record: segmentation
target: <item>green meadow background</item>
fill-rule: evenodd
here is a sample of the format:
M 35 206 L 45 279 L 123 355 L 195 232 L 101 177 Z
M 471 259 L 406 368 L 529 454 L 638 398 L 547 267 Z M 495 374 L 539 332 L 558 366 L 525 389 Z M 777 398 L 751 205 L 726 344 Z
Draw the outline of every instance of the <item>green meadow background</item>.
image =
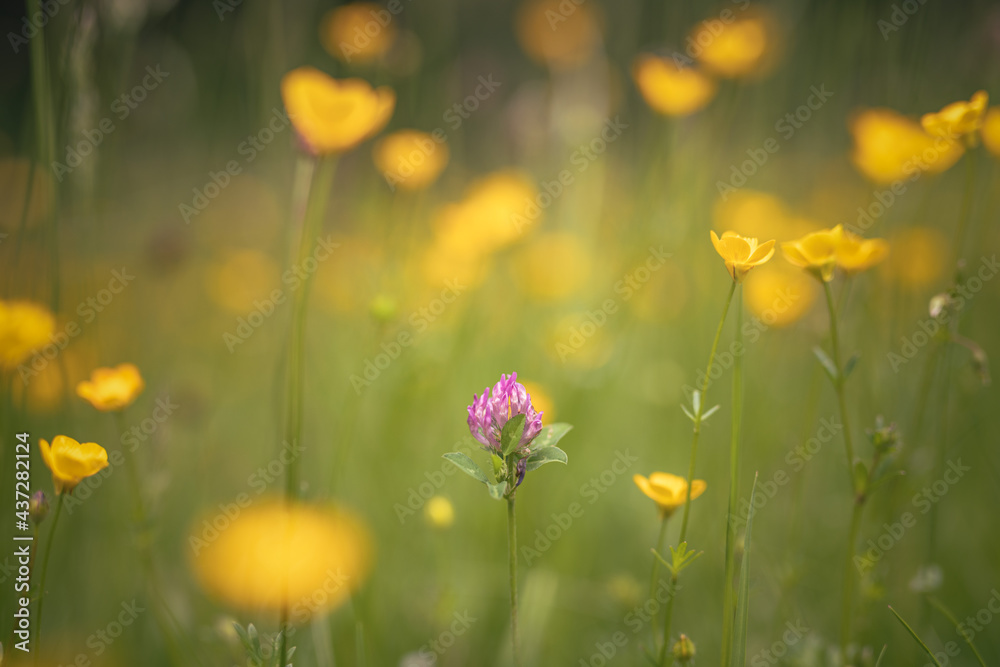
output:
M 70 0 L 45 27 L 57 161 L 69 167 L 67 151 L 109 118 L 96 149 L 63 175 L 51 169 L 25 216 L 26 160 L 37 154 L 30 45 L 0 45 L 0 298 L 28 298 L 52 306 L 67 343 L 25 381 L 15 372 L 4 389 L 1 535 L 13 535 L 13 435 L 27 431 L 33 443 L 62 434 L 120 449 L 111 416 L 91 410 L 71 389 L 96 366 L 131 361 L 142 370 L 147 390 L 123 415 L 127 428 L 137 427 L 156 556 L 171 605 L 207 665 L 243 664 L 231 620 L 275 633 L 278 618 L 229 608 L 201 591 L 192 573 L 190 537 L 203 513 L 223 512 L 241 492 L 257 498 L 282 491 L 282 412 L 290 304 L 259 305 L 274 289 L 293 294 L 291 191 L 297 148 L 278 95 L 280 75 L 301 64 L 395 88 L 399 101 L 388 128 L 444 129 L 451 160 L 436 184 L 421 192 L 392 191 L 372 164 L 370 143 L 341 157 L 322 234 L 338 245 L 316 271 L 309 311 L 302 474 L 308 499 L 336 499 L 367 520 L 377 549 L 373 570 L 356 599 L 295 633 L 296 665 L 357 665 L 396 665 L 431 642 L 452 643 L 437 659 L 441 665 L 509 665 L 505 508 L 443 462 L 442 453 L 473 445 L 464 420 L 471 397 L 511 371 L 544 389 L 556 419 L 575 425 L 562 443 L 570 462 L 528 474 L 518 500 L 522 621 L 526 665 L 601 665 L 617 631 L 625 635 L 607 664 L 642 665 L 651 629 L 634 614 L 646 596 L 658 512 L 630 478 L 655 471 L 687 473 L 691 425 L 679 407 L 704 368 L 730 281 L 708 233 L 722 230 L 719 185 L 771 137 L 780 146 L 740 187 L 777 196 L 794 216 L 823 225 L 854 224 L 887 187 L 869 184 L 851 165 L 848 120 L 858 108 L 886 106 L 915 117 L 983 89 L 1000 99 L 1000 7 L 991 2 L 926 2 L 893 31 L 891 2 L 761 2 L 781 27 L 777 62 L 760 80 L 724 81 L 706 109 L 680 120 L 657 116 L 643 101 L 628 71 L 638 52 L 683 49 L 691 26 L 740 3 L 583 0 L 579 7 L 599 17 L 603 38 L 589 62 L 571 71 L 552 71 L 525 56 L 513 31 L 516 5 L 508 1 L 405 0 L 394 21 L 413 43 L 394 61 L 373 66 L 346 65 L 322 49 L 316 27 L 333 2 L 98 2 Z M 1000 623 L 987 604 L 1000 605 L 1000 460 L 997 386 L 983 384 L 966 348 L 919 337 L 930 298 L 953 285 L 950 258 L 916 288 L 893 274 L 927 257 L 893 254 L 884 266 L 836 284 L 844 354 L 861 354 L 847 389 L 857 455 L 872 457 L 864 432 L 879 415 L 898 426 L 903 444 L 893 465 L 907 473 L 879 489 L 866 508 L 857 549 L 868 550 L 909 512 L 915 519 L 857 581 L 853 628 L 868 665 L 887 644 L 883 666 L 930 663 L 886 607 L 891 603 L 938 652 L 953 641 L 961 650 L 947 665 L 973 665 L 974 657 L 953 628 L 911 584 L 918 574 L 941 573 L 935 595 L 961 619 L 981 615 L 975 641 L 987 664 L 1000 662 Z M 811 350 L 827 343 L 827 314 L 820 293 L 793 322 L 757 326 L 747 310 L 741 498 L 759 474 L 751 557 L 748 663 L 760 665 L 835 665 L 850 498 L 841 434 L 820 443 L 823 423 L 841 423 L 834 394 Z M 111 644 L 95 639 L 133 600 L 145 606 L 125 477 L 113 468 L 61 519 L 50 571 L 41 664 L 166 665 L 165 651 L 151 614 L 141 614 Z M 570 174 L 515 243 L 491 256 L 480 284 L 460 280 L 452 303 L 414 267 L 431 238 L 435 213 L 480 176 L 508 167 L 523 171 L 542 193 Z M 707 402 L 722 407 L 704 426 L 696 471 L 708 490 L 692 504 L 689 545 L 706 553 L 683 574 L 672 626 L 695 640 L 700 665 L 719 660 L 729 460 L 731 310 Z M 1000 242 L 1000 161 L 980 147 L 947 172 L 911 183 L 865 232 L 888 239 L 916 225 L 954 238 L 969 160 L 977 164 L 966 262 L 972 272 L 993 262 Z M 962 310 L 959 331 L 993 358 L 1000 354 L 1000 282 L 986 279 Z M 524 255 L 536 238 L 553 232 L 575 235 L 584 251 L 571 265 L 526 274 Z M 13 610 L 13 542 L 0 549 L 4 648 Z M 431 494 L 451 499 L 456 520 L 444 531 L 428 525 L 422 505 Z M 822 87 L 832 95 L 789 135 L 775 126 Z M 473 94 L 483 76 L 500 84 L 463 117 L 447 114 Z M 0 19 L 3 35 L 20 32 L 26 7 L 8 2 Z M 51 491 L 50 474 L 36 455 L 32 487 Z M 147 78 L 146 97 L 132 108 L 119 99 Z M 553 297 L 538 283 L 568 276 L 572 286 Z M 936 486 L 952 463 L 964 471 L 955 483 Z M 232 160 L 241 168 L 220 188 L 220 174 Z M 784 657 L 761 653 L 785 641 Z M 788 624 L 807 631 L 787 643 Z

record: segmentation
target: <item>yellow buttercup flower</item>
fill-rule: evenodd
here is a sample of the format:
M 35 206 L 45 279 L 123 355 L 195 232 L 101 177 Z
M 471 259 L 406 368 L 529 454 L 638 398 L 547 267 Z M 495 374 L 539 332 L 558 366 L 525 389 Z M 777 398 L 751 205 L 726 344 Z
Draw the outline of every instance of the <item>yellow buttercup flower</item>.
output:
M 689 115 L 705 107 L 714 96 L 717 88 L 715 81 L 698 70 L 690 67 L 680 68 L 672 60 L 648 54 L 638 56 L 632 67 L 632 75 L 640 92 L 648 105 L 658 113 L 670 116 L 684 116 Z
M 424 508 L 425 517 L 429 524 L 434 527 L 440 529 L 445 529 L 450 527 L 454 520 L 454 508 L 451 502 L 445 496 L 434 496 L 428 500 Z
M 731 231 L 724 232 L 721 238 L 714 231 L 710 232 L 713 244 L 718 254 L 724 259 L 726 267 L 732 277 L 736 282 L 741 283 L 749 271 L 755 267 L 766 263 L 774 254 L 775 239 L 770 240 L 762 244 L 758 244 L 758 240 L 754 238 L 743 237 Z
M 561 0 L 526 0 L 520 7 L 516 16 L 515 26 L 517 39 L 526 53 L 537 62 L 558 69 L 564 69 L 584 64 L 590 57 L 601 39 L 600 27 L 592 9 L 588 4 L 575 3 L 569 5 Z
M 849 128 L 853 138 L 852 163 L 865 176 L 878 184 L 888 184 L 898 180 L 918 178 L 922 173 L 941 173 L 954 165 L 964 152 L 962 144 L 949 138 L 931 136 L 915 121 L 893 110 L 880 108 L 864 110 L 852 116 Z
M 123 409 L 132 403 L 143 390 L 145 385 L 137 367 L 129 363 L 124 363 L 112 368 L 97 368 L 92 372 L 90 380 L 83 381 L 78 384 L 76 390 L 78 396 L 90 402 L 93 407 L 102 411 L 117 411 Z
M 716 20 L 706 21 L 695 26 L 691 33 L 689 41 L 690 47 L 689 52 L 694 52 L 698 61 L 711 72 L 721 77 L 732 78 L 748 75 L 760 70 L 766 58 L 771 39 L 767 23 L 760 17 L 752 16 L 739 19 L 727 24 Z
M 289 610 L 292 623 L 303 624 L 315 614 L 326 612 L 341 605 L 362 583 L 370 568 L 372 547 L 369 531 L 361 521 L 343 510 L 276 499 L 263 499 L 244 509 L 233 519 L 215 512 L 196 524 L 188 540 L 193 553 L 192 566 L 201 585 L 207 592 L 233 606 L 249 610 Z
M 392 15 L 380 5 L 368 2 L 355 2 L 340 6 L 326 13 L 321 21 L 320 36 L 324 49 L 339 60 L 348 63 L 366 63 L 376 60 L 388 52 L 395 42 L 397 31 Z
M 795 266 L 806 269 L 822 281 L 827 282 L 832 280 L 837 261 L 837 250 L 841 243 L 843 235 L 842 225 L 838 225 L 834 228 L 822 230 L 808 234 L 797 240 L 782 243 L 781 248 L 786 259 Z
M 929 134 L 951 140 L 963 140 L 967 146 L 974 146 L 977 141 L 977 134 L 982 126 L 984 116 L 988 103 L 988 93 L 984 90 L 980 90 L 974 94 L 969 101 L 958 101 L 947 105 L 938 112 L 925 114 L 921 119 L 922 126 Z
M 386 136 L 376 143 L 373 152 L 373 159 L 376 167 L 393 189 L 397 186 L 407 190 L 420 190 L 432 184 L 438 177 L 449 161 L 449 151 L 444 137 L 413 130 L 400 130 Z
M 108 466 L 108 458 L 106 450 L 96 443 L 81 443 L 67 436 L 59 435 L 53 439 L 51 446 L 46 440 L 40 440 L 39 445 L 44 462 L 51 472 L 56 493 L 71 492 L 82 480 L 95 474 Z
M 378 133 L 386 124 L 391 116 L 395 105 L 395 93 L 388 87 L 373 88 L 368 82 L 360 79 L 335 79 L 314 68 L 301 67 L 286 73 L 281 82 L 281 93 L 285 107 L 298 134 L 310 151 L 318 155 L 339 153 L 350 149 Z
M 0 370 L 9 370 L 15 368 L 30 357 L 38 349 L 50 342 L 55 329 L 55 320 L 52 314 L 44 307 L 29 301 L 0 301 Z
M 648 478 L 638 474 L 634 475 L 633 480 L 642 492 L 657 503 L 663 516 L 668 517 L 679 507 L 685 505 L 688 488 L 687 480 L 683 477 L 661 472 L 654 472 Z M 706 489 L 706 481 L 696 479 L 691 482 L 691 499 L 693 500 L 701 495 Z
M 879 263 L 889 254 L 889 244 L 884 239 L 865 239 L 843 229 L 836 251 L 836 262 L 839 267 L 849 274 L 866 270 Z
M 992 153 L 996 156 L 1000 158 L 1000 107 L 992 107 L 985 115 L 981 131 L 984 146 Z

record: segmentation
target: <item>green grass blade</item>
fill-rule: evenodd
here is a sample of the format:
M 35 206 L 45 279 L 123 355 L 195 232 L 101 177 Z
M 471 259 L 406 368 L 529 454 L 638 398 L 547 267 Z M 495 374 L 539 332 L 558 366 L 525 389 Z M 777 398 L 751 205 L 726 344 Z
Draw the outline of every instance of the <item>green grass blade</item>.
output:
M 736 615 L 733 630 L 733 643 L 730 652 L 730 667 L 744 667 L 746 660 L 747 631 L 749 608 L 748 600 L 749 591 L 750 556 L 751 546 L 752 524 L 755 511 L 754 506 L 757 480 L 758 476 L 756 472 L 752 488 L 746 525 L 744 543 L 744 552 L 741 566 Z
M 896 617 L 914 639 L 924 650 L 931 658 L 935 665 L 942 667 L 941 663 L 937 659 L 933 653 L 926 644 L 911 627 L 890 605 L 888 608 Z

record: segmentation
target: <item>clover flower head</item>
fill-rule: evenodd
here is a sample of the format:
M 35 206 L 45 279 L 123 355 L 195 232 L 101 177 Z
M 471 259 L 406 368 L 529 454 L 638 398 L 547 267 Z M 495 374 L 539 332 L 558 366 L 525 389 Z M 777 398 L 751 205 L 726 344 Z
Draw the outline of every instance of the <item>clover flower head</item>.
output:
M 500 381 L 495 384 L 491 392 L 488 386 L 481 395 L 475 395 L 472 404 L 468 406 L 468 425 L 472 436 L 486 448 L 499 454 L 503 451 L 500 440 L 502 430 L 507 421 L 518 414 L 524 414 L 526 419 L 523 433 L 517 448 L 518 453 L 523 457 L 529 453 L 529 446 L 542 430 L 542 413 L 536 411 L 532 405 L 530 395 L 522 384 L 517 382 L 517 372 L 508 375 L 501 375 Z

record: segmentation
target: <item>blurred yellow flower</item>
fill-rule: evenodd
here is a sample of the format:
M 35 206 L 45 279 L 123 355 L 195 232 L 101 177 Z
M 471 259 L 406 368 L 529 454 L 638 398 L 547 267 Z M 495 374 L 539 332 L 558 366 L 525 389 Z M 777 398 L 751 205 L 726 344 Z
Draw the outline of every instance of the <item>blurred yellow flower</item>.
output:
M 320 39 L 325 50 L 333 56 L 346 63 L 366 63 L 376 60 L 390 50 L 396 40 L 397 32 L 392 16 L 387 9 L 376 3 L 364 2 L 355 2 L 339 6 L 325 14 L 320 24 Z
M 514 261 L 516 278 L 524 292 L 540 300 L 558 300 L 573 294 L 581 288 L 590 274 L 591 266 L 591 257 L 578 235 L 560 232 L 555 232 L 538 236 L 523 248 Z
M 465 196 L 460 202 L 447 205 L 440 210 L 433 224 L 437 242 L 442 247 L 461 255 L 472 258 L 493 252 L 511 244 L 537 223 L 542 211 L 535 202 L 537 192 L 533 183 L 522 174 L 512 171 L 498 171 L 476 180 L 467 188 Z
M 993 107 L 986 113 L 981 130 L 981 134 L 984 145 L 988 150 L 996 156 L 1000 158 L 1000 107 Z
M 454 520 L 454 508 L 450 500 L 443 496 L 433 496 L 427 502 L 424 508 L 425 517 L 429 524 L 434 527 L 440 529 L 445 529 L 451 526 Z
M 589 5 L 578 3 L 568 3 L 563 0 L 526 0 L 519 8 L 515 19 L 516 37 L 524 50 L 534 61 L 559 69 L 580 65 L 588 60 L 600 41 L 601 33 L 597 19 Z
M 55 330 L 55 320 L 52 314 L 43 306 L 27 301 L 0 301 L 0 370 L 12 370 L 30 357 L 37 350 L 50 342 Z
M 688 488 L 687 480 L 683 477 L 661 472 L 654 472 L 648 478 L 638 474 L 633 475 L 634 482 L 644 494 L 656 502 L 663 517 L 669 517 L 679 507 L 685 505 Z M 706 488 L 705 480 L 694 479 L 691 484 L 691 499 L 693 500 L 702 495 Z
M 799 239 L 781 244 L 782 251 L 786 259 L 792 264 L 801 268 L 805 268 L 819 279 L 825 282 L 832 280 L 837 261 L 837 250 L 841 243 L 843 235 L 842 225 L 838 225 L 832 229 L 826 229 L 808 234 Z
M 258 250 L 249 248 L 222 250 L 218 259 L 213 260 L 206 269 L 206 291 L 215 303 L 231 313 L 245 315 L 256 308 L 260 302 L 273 301 L 273 291 L 279 288 L 281 273 L 279 266 L 270 256 Z
M 438 177 L 449 161 L 449 151 L 443 135 L 438 140 L 435 135 L 414 130 L 400 130 L 386 136 L 376 143 L 373 152 L 373 159 L 376 167 L 393 189 L 397 186 L 407 190 L 420 190 L 432 184 Z
M 792 267 L 786 263 L 772 262 L 755 272 L 755 278 L 744 286 L 746 303 L 749 310 L 758 322 L 768 327 L 784 327 L 798 321 L 809 309 L 816 298 L 818 292 L 816 283 L 803 272 Z
M 890 256 L 886 267 L 891 276 L 905 286 L 917 289 L 933 285 L 944 275 L 948 261 L 947 252 L 949 241 L 939 230 L 928 227 L 914 227 L 901 230 L 892 236 L 891 244 L 894 250 Z
M 368 529 L 361 521 L 343 510 L 276 499 L 262 499 L 243 509 L 233 518 L 217 512 L 205 518 L 195 528 L 188 541 L 193 551 L 192 566 L 202 587 L 212 595 L 233 606 L 249 610 L 288 610 L 290 623 L 300 624 L 343 603 L 362 583 L 371 566 L 372 547 Z
M 741 188 L 730 194 L 725 199 L 719 198 L 713 208 L 713 221 L 716 226 L 726 229 L 731 229 L 743 236 L 771 238 L 783 238 L 787 230 L 789 214 L 785 204 L 781 199 L 771 194 L 745 188 Z
M 544 423 L 553 423 L 555 420 L 555 411 L 554 404 L 548 392 L 539 383 L 524 380 L 523 385 L 531 399 L 531 402 L 536 411 L 543 414 Z
M 967 146 L 975 146 L 977 141 L 977 134 L 983 123 L 983 119 L 988 103 L 988 93 L 984 90 L 980 90 L 974 94 L 969 101 L 958 101 L 947 105 L 938 112 L 925 114 L 921 119 L 922 126 L 929 134 L 949 140 L 963 140 Z
M 873 239 L 866 239 L 843 229 L 836 250 L 836 260 L 839 267 L 849 274 L 866 270 L 883 261 L 889 252 L 889 245 L 885 240 L 877 238 Z
M 300 67 L 285 74 L 281 82 L 281 94 L 292 123 L 301 139 L 312 153 L 319 155 L 333 154 L 348 150 L 378 133 L 390 119 L 395 105 L 395 93 L 388 87 L 373 88 L 368 82 L 360 79 L 335 79 L 314 68 Z
M 39 446 L 43 460 L 51 472 L 56 493 L 71 492 L 82 480 L 95 474 L 108 466 L 108 458 L 106 450 L 96 443 L 80 443 L 70 437 L 59 435 L 53 439 L 51 446 L 45 439 L 39 441 Z
M 114 368 L 101 367 L 94 370 L 90 379 L 78 383 L 76 390 L 77 395 L 90 403 L 95 408 L 102 411 L 115 411 L 122 410 L 133 402 L 143 390 L 145 385 L 137 367 L 130 363 L 123 363 Z
M 658 113 L 670 116 L 687 116 L 705 107 L 715 95 L 716 87 L 715 81 L 695 68 L 680 68 L 672 60 L 648 54 L 637 56 L 632 68 L 632 75 L 640 92 L 648 105 Z
M 691 49 L 700 63 L 712 73 L 722 77 L 733 78 L 755 73 L 761 70 L 767 54 L 771 37 L 768 25 L 763 17 L 755 16 L 746 16 L 727 23 L 715 19 L 699 23 L 691 32 L 689 42 Z
M 887 184 L 898 180 L 918 178 L 923 172 L 940 173 L 954 165 L 964 152 L 962 145 L 956 141 L 929 135 L 917 122 L 890 109 L 867 109 L 854 114 L 849 124 L 853 140 L 852 163 L 865 176 L 878 184 Z
M 713 229 L 710 233 L 713 244 L 717 252 L 724 260 L 727 269 L 734 281 L 742 283 L 747 273 L 755 267 L 764 264 L 773 256 L 775 243 L 773 239 L 758 245 L 758 239 L 744 237 L 732 231 L 725 231 L 720 239 Z

